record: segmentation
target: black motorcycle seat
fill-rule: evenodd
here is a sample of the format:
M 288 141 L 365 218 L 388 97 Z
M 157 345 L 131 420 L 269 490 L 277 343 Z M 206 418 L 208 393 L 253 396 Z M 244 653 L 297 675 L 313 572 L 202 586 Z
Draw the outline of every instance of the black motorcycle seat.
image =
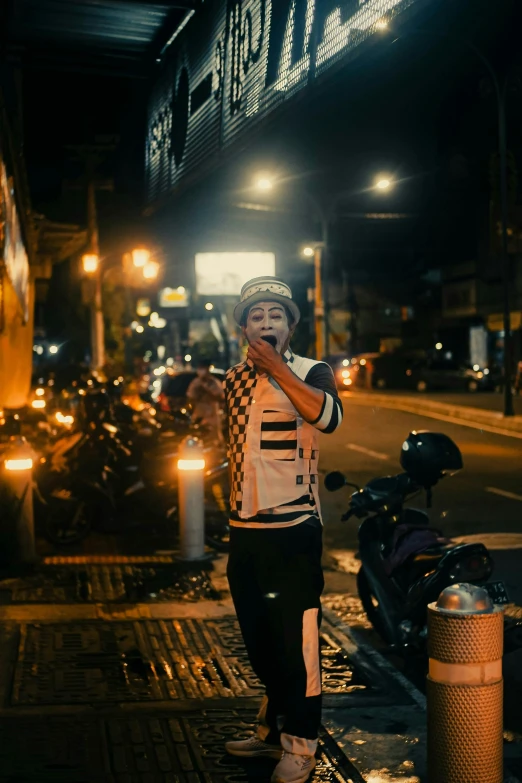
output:
M 409 563 L 410 571 L 409 571 L 412 582 L 437 566 L 444 556 L 457 545 L 449 543 L 447 544 L 439 544 L 417 553 L 412 556 Z

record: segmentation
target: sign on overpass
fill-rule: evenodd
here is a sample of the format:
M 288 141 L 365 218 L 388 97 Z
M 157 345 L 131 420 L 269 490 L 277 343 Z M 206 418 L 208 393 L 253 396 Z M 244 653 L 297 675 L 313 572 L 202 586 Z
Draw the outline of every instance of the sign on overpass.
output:
M 179 185 L 183 178 L 224 148 L 242 138 L 263 118 L 290 100 L 307 85 L 323 76 L 333 65 L 350 56 L 371 36 L 379 34 L 396 17 L 412 6 L 419 6 L 428 0 L 205 0 L 168 49 L 150 101 L 146 154 L 147 195 L 149 204 Z

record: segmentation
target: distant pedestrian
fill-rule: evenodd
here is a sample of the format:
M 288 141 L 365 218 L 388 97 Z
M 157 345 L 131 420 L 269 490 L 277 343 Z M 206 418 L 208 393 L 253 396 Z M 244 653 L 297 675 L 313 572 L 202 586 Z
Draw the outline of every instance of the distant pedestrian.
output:
M 224 398 L 222 383 L 215 378 L 210 371 L 211 361 L 203 359 L 198 362 L 196 371 L 197 375 L 190 384 L 187 391 L 187 397 L 192 406 L 192 422 L 207 427 L 211 438 L 219 443 L 223 443 L 222 422 L 222 405 Z
M 517 363 L 515 379 L 515 384 L 514 386 L 516 394 L 519 395 L 522 391 L 522 360 Z
M 266 757 L 278 759 L 271 783 L 304 783 L 314 769 L 321 713 L 321 679 L 319 646 L 320 598 L 324 584 L 321 565 L 322 527 L 320 518 L 318 474 L 318 432 L 331 433 L 342 423 L 342 407 L 331 368 L 325 363 L 297 356 L 288 345 L 301 315 L 287 284 L 275 277 L 261 277 L 244 284 L 234 315 L 249 345 L 246 360 L 229 370 L 224 381 L 230 438 L 229 451 L 231 474 L 230 554 L 227 572 L 232 596 L 251 665 L 267 691 L 258 718 L 257 737 L 225 743 L 228 753 L 242 757 Z

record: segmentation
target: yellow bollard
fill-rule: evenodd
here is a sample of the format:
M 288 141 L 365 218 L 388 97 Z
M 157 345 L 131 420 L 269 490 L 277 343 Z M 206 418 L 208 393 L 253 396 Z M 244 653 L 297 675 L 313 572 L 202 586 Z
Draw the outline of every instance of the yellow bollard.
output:
M 3 455 L 3 475 L 5 481 L 11 489 L 19 505 L 15 531 L 16 540 L 14 548 L 14 560 L 18 563 L 33 563 L 36 559 L 33 508 L 33 486 L 32 475 L 34 452 L 23 437 L 13 438 L 9 446 Z
M 447 588 L 441 594 L 437 602 L 428 606 L 428 638 L 429 672 L 427 680 L 428 748 L 428 783 L 503 783 L 503 690 L 502 667 L 503 643 L 503 610 L 493 604 L 487 592 L 482 588 L 469 584 L 458 584 Z

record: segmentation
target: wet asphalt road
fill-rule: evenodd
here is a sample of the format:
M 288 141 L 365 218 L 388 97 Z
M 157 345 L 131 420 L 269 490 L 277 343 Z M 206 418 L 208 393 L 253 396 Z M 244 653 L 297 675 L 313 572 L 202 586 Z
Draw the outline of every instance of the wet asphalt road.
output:
M 430 512 L 432 524 L 440 527 L 445 534 L 453 536 L 487 533 L 492 534 L 520 534 L 522 548 L 522 439 L 492 434 L 481 430 L 424 417 L 417 414 L 357 404 L 353 398 L 344 398 L 344 423 L 334 435 L 322 436 L 320 469 L 323 476 L 330 470 L 342 470 L 349 480 L 363 486 L 370 478 L 394 474 L 401 471 L 400 461 L 401 445 L 411 430 L 429 430 L 443 432 L 453 439 L 463 453 L 464 469 L 456 475 L 443 479 L 433 490 L 433 507 Z M 340 523 L 339 518 L 348 505 L 349 489 L 331 494 L 322 489 L 326 540 L 331 547 L 356 546 L 357 520 Z M 411 504 L 425 509 L 425 498 L 419 495 Z

